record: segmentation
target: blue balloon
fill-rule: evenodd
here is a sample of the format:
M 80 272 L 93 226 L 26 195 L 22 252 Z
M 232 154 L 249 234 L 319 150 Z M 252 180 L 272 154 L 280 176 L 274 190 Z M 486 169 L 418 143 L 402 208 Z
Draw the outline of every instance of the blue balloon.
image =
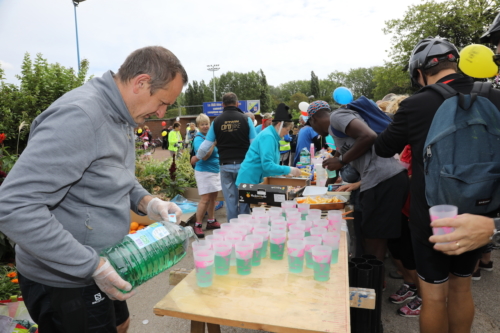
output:
M 339 87 L 334 90 L 333 94 L 333 98 L 338 104 L 342 105 L 351 103 L 353 101 L 353 97 L 352 93 L 348 88 L 344 87 Z

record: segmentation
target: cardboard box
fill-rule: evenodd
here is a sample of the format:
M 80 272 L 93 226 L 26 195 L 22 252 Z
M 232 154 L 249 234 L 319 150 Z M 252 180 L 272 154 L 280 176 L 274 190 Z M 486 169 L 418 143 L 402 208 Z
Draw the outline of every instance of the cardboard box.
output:
M 239 202 L 242 202 L 250 204 L 254 204 L 265 203 L 268 205 L 280 206 L 282 201 L 283 202 L 289 199 L 287 197 L 288 186 L 278 185 L 254 184 L 240 184 L 239 189 Z
M 301 178 L 281 177 L 266 177 L 261 184 L 273 185 L 294 186 L 294 187 L 299 186 L 301 187 L 310 186 L 310 180 L 305 178 Z

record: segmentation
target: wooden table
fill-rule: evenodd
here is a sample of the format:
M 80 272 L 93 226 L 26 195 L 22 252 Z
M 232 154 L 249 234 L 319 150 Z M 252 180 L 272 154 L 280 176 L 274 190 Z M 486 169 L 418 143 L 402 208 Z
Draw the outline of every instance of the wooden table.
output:
M 269 254 L 258 267 L 252 267 L 252 274 L 245 276 L 237 275 L 235 266 L 231 267 L 230 273 L 225 276 L 214 276 L 213 286 L 206 288 L 197 287 L 194 270 L 190 273 L 159 302 L 154 306 L 154 314 L 161 316 L 170 316 L 192 320 L 191 333 L 204 332 L 205 323 L 209 323 L 209 332 L 220 332 L 218 325 L 223 325 L 275 332 L 350 332 L 349 301 L 346 234 L 342 231 L 339 252 L 339 262 L 331 266 L 330 280 L 326 282 L 318 282 L 313 279 L 313 270 L 305 267 L 301 274 L 289 273 L 286 252 L 283 260 L 278 261 L 269 259 Z

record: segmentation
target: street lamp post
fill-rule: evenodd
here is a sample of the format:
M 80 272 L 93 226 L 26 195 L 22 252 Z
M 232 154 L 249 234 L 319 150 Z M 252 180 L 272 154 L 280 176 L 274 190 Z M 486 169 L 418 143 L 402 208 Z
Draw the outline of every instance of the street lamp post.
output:
M 207 65 L 207 70 L 212 71 L 213 75 L 213 86 L 214 98 L 214 102 L 216 102 L 216 96 L 215 79 L 215 71 L 218 71 L 220 68 L 218 64 L 214 64 L 216 65 Z
M 77 55 L 78 65 L 78 71 L 80 71 L 80 61 L 79 46 L 78 33 L 77 20 L 76 7 L 82 2 L 86 0 L 72 0 L 72 2 L 74 6 L 75 25 L 76 37 Z

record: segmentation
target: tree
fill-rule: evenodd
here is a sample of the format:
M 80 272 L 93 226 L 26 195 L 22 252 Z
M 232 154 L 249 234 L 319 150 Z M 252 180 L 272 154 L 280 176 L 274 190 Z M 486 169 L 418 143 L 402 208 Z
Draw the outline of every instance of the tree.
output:
M 386 26 L 383 30 L 385 34 L 393 34 L 391 41 L 393 45 L 389 54 L 393 63 L 400 66 L 404 66 L 408 63 L 412 50 L 419 40 L 429 36 L 439 36 L 448 38 L 459 50 L 468 45 L 478 43 L 481 36 L 500 10 L 500 0 L 449 0 L 439 3 L 432 0 L 424 3 L 410 6 L 402 18 L 385 21 Z
M 207 98 L 210 91 L 208 87 L 203 80 L 199 83 L 195 80 L 191 82 L 193 83 L 189 83 L 185 93 L 185 106 L 190 106 L 186 109 L 187 115 L 194 115 L 199 114 L 203 112 L 203 107 L 202 109 L 203 102 L 211 101 L 211 97 Z
M 373 91 L 373 100 L 379 100 L 389 93 L 400 94 L 411 94 L 417 90 L 412 87 L 407 71 L 404 71 L 404 67 L 387 61 L 384 66 L 376 67 L 373 74 L 373 81 L 375 85 L 375 89 Z
M 5 145 L 10 147 L 10 152 L 15 152 L 16 141 L 19 133 L 20 143 L 20 147 L 24 147 L 26 143 L 29 132 L 30 125 L 36 116 L 37 116 L 50 106 L 54 101 L 67 92 L 80 86 L 85 83 L 89 66 L 88 60 L 82 60 L 81 65 L 80 72 L 76 74 L 74 69 L 61 66 L 59 63 L 51 64 L 40 54 L 37 54 L 33 62 L 28 52 L 26 53 L 21 68 L 21 74 L 16 76 L 20 82 L 19 86 L 4 82 L 3 70 L 0 74 L 0 133 L 5 133 L 7 137 Z M 19 130 L 20 124 L 24 121 L 28 125 L 21 131 Z
M 314 71 L 311 71 L 310 91 L 310 92 L 312 96 L 315 96 L 312 98 L 318 99 L 320 96 L 320 89 L 319 80 L 317 76 L 315 75 Z
M 351 90 L 353 94 L 355 99 L 359 98 L 360 96 L 364 96 L 370 99 L 374 98 L 373 97 L 373 92 L 376 86 L 375 82 L 373 80 L 374 76 L 373 74 L 375 67 L 368 68 L 362 68 L 350 69 L 345 78 L 345 86 Z
M 282 101 L 286 101 L 290 100 L 291 96 L 299 91 L 307 96 L 311 95 L 310 87 L 311 89 L 310 81 L 308 80 L 298 80 L 296 81 L 290 81 L 282 84 L 278 87 L 281 94 L 281 95 L 277 97 Z
M 261 113 L 272 112 L 275 108 L 272 107 L 272 102 L 270 93 L 269 88 L 266 77 L 261 68 L 258 74 L 259 74 L 260 79 L 260 96 L 259 96 L 261 107 Z
M 298 120 L 298 116 L 300 115 L 300 111 L 298 105 L 299 103 L 304 102 L 309 102 L 308 96 L 300 92 L 296 92 L 298 93 L 293 94 L 290 98 L 285 104 L 289 106 L 294 120 Z

